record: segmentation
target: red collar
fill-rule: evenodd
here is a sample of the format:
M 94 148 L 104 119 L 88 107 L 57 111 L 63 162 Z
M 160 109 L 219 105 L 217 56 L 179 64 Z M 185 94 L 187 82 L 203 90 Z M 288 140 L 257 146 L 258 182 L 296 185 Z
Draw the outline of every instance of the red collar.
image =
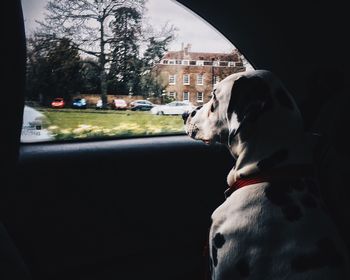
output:
M 267 182 L 287 180 L 295 179 L 299 178 L 313 175 L 314 170 L 311 165 L 294 165 L 280 168 L 265 172 L 261 172 L 242 178 L 237 179 L 233 184 L 233 185 L 226 189 L 224 193 L 226 198 L 232 194 L 235 191 L 240 188 L 250 185 Z

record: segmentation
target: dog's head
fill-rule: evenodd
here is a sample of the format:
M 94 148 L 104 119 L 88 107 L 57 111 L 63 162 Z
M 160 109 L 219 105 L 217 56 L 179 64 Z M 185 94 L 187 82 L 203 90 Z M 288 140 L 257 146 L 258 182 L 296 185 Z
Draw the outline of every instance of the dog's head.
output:
M 253 123 L 257 123 L 259 119 L 270 111 L 274 111 L 275 115 L 284 111 L 292 111 L 300 114 L 292 98 L 275 77 L 269 71 L 261 70 L 248 71 L 232 74 L 217 84 L 213 91 L 210 101 L 203 105 L 196 108 L 186 115 L 183 115 L 186 133 L 192 138 L 203 141 L 208 144 L 219 142 L 232 147 L 239 135 L 241 138 L 248 133 L 246 128 L 251 127 Z M 271 113 L 269 116 L 271 124 L 276 121 Z M 260 126 L 265 124 L 259 123 Z

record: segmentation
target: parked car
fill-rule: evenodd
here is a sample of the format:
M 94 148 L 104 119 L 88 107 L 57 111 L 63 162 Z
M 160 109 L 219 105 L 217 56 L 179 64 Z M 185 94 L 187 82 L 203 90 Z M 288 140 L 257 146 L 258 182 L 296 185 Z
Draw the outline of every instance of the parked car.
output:
M 152 108 L 156 105 L 151 102 L 147 100 L 135 100 L 130 103 L 130 109 L 133 111 L 148 111 L 152 109 Z
M 179 101 L 175 101 L 168 103 L 168 104 L 156 106 L 151 109 L 151 113 L 153 114 L 160 115 L 180 115 L 186 112 L 190 111 L 195 108 L 194 107 L 190 102 Z
M 125 100 L 121 99 L 114 99 L 112 104 L 112 108 L 118 110 L 126 110 L 128 107 L 127 102 Z
M 85 98 L 75 98 L 72 102 L 72 108 L 82 109 L 86 109 L 87 107 L 87 103 Z
M 65 106 L 65 102 L 63 98 L 55 98 L 51 103 L 51 107 L 54 108 L 64 108 Z
M 29 106 L 25 105 L 23 112 L 23 119 L 21 135 L 20 141 L 23 143 L 27 142 L 29 143 L 34 142 L 53 141 L 54 139 L 53 135 L 44 127 L 44 123 L 48 123 L 48 119 L 44 114 L 37 110 Z

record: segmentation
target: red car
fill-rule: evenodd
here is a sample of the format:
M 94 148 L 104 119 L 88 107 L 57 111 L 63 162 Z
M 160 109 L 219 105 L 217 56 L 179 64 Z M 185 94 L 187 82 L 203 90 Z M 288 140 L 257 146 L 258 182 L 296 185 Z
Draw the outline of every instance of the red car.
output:
M 64 108 L 65 104 L 65 102 L 63 98 L 55 98 L 51 103 L 51 107 L 54 108 Z
M 114 99 L 112 104 L 112 108 L 118 110 L 126 110 L 128 106 L 126 101 L 122 99 Z

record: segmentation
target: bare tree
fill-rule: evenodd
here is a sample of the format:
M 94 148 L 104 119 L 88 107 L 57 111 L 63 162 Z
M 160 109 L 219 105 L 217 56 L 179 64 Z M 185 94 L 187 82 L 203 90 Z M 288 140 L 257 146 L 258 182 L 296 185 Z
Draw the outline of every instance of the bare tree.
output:
M 122 7 L 131 7 L 143 13 L 145 0 L 50 0 L 46 6 L 47 12 L 44 22 L 39 22 L 40 27 L 37 33 L 43 36 L 49 36 L 53 38 L 66 37 L 71 39 L 76 45 L 79 50 L 87 55 L 93 56 L 98 58 L 97 65 L 99 67 L 101 88 L 101 98 L 105 108 L 107 105 L 107 84 L 106 77 L 109 63 L 112 58 L 112 53 L 110 45 L 113 41 L 114 35 L 111 29 L 111 22 L 114 18 L 116 11 Z

